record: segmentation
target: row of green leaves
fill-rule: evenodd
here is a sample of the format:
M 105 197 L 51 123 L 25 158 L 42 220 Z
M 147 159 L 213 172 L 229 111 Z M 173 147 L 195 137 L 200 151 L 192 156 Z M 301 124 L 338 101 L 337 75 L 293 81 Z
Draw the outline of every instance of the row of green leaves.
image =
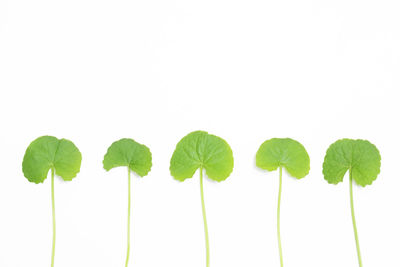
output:
M 203 169 L 208 178 L 219 182 L 227 179 L 233 170 L 234 161 L 232 150 L 226 141 L 221 138 L 203 131 L 195 131 L 182 138 L 177 145 L 170 161 L 170 171 L 172 176 L 179 181 L 191 178 L 199 169 L 202 210 L 204 225 L 206 249 L 206 266 L 210 267 L 210 256 L 209 241 L 203 185 Z M 362 266 L 360 249 L 354 213 L 353 196 L 353 181 L 362 186 L 370 185 L 377 177 L 380 171 L 380 153 L 374 145 L 365 140 L 341 139 L 332 144 L 327 150 L 323 165 L 324 179 L 333 185 L 343 181 L 344 176 L 349 170 L 351 211 L 359 265 Z M 53 236 L 51 266 L 54 267 L 55 243 L 56 237 L 55 224 L 54 176 L 58 174 L 64 181 L 71 181 L 80 170 L 82 157 L 80 151 L 71 141 L 50 136 L 42 136 L 33 141 L 28 147 L 24 156 L 22 167 L 24 175 L 30 182 L 41 183 L 46 179 L 49 170 L 51 170 L 51 185 L 53 228 Z M 256 154 L 256 164 L 259 168 L 269 171 L 279 170 L 279 187 L 277 211 L 277 228 L 280 265 L 283 266 L 282 247 L 280 233 L 280 208 L 282 188 L 282 169 L 284 168 L 290 176 L 300 179 L 306 176 L 310 169 L 310 158 L 304 146 L 295 140 L 288 138 L 274 138 L 263 142 Z M 128 173 L 128 206 L 126 267 L 128 266 L 130 245 L 131 171 L 142 177 L 148 174 L 152 166 L 152 155 L 149 148 L 131 139 L 125 138 L 112 143 L 104 157 L 103 164 L 104 169 L 108 171 L 115 167 L 126 166 Z

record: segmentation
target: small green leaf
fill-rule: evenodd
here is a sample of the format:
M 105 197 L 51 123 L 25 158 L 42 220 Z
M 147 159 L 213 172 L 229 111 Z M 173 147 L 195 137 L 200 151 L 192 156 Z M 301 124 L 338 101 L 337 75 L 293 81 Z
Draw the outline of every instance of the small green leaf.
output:
M 359 265 L 362 266 L 361 252 L 358 235 L 355 214 L 353 195 L 353 180 L 359 185 L 363 186 L 370 185 L 377 177 L 380 171 L 381 157 L 377 148 L 367 140 L 341 139 L 330 145 L 326 153 L 323 165 L 323 173 L 325 180 L 332 184 L 336 184 L 343 181 L 344 176 L 349 169 L 349 184 L 351 213 L 355 240 Z
M 366 140 L 341 139 L 332 144 L 328 149 L 326 153 L 323 165 L 323 173 L 325 180 L 332 184 L 336 184 L 343 181 L 344 176 L 347 171 L 351 170 L 352 177 L 358 185 L 364 186 L 369 185 L 375 180 L 380 172 L 381 158 L 379 151 L 373 144 Z
M 137 174 L 142 177 L 148 174 L 151 169 L 152 165 L 152 155 L 148 147 L 144 145 L 138 143 L 132 139 L 124 138 L 111 144 L 106 153 L 104 157 L 103 164 L 104 169 L 108 171 L 113 168 L 122 166 L 126 166 L 128 171 L 128 205 L 127 228 L 127 251 L 126 255 L 125 266 L 128 266 L 130 254 L 130 231 L 131 197 L 131 171 L 133 171 Z
M 304 147 L 298 142 L 289 138 L 273 138 L 264 142 L 259 148 L 256 154 L 256 164 L 259 168 L 264 169 L 269 171 L 273 171 L 279 168 L 279 185 L 277 209 L 277 227 L 278 245 L 280 260 L 280 266 L 283 266 L 283 258 L 280 225 L 280 211 L 282 191 L 282 169 L 285 168 L 290 175 L 298 179 L 305 177 L 309 173 L 310 167 L 310 159 L 308 154 Z
M 210 251 L 208 230 L 208 226 L 206 216 L 206 210 L 204 197 L 203 180 L 203 169 L 205 169 L 207 176 L 211 179 L 219 182 L 225 180 L 232 172 L 234 163 L 232 150 L 226 141 L 219 137 L 211 135 L 204 131 L 195 131 L 185 136 L 179 141 L 171 158 L 170 163 L 170 171 L 172 176 L 177 180 L 182 181 L 193 176 L 196 170 L 200 168 L 200 189 L 205 237 L 206 249 L 206 266 L 210 267 Z
M 28 147 L 25 153 L 23 160 L 22 167 L 24 175 L 30 182 L 41 183 L 46 179 L 50 168 L 54 168 L 56 175 L 60 176 L 66 181 L 70 181 L 76 176 L 80 169 L 82 157 L 80 152 L 76 146 L 71 141 L 64 139 L 58 139 L 52 136 L 42 136 L 33 141 Z
M 108 148 L 107 152 L 104 157 L 103 164 L 104 169 L 108 171 L 113 168 L 123 166 L 127 166 L 133 171 L 142 177 L 147 175 L 151 169 L 152 165 L 152 155 L 148 147 L 144 145 L 138 143 L 132 139 L 124 138 L 115 142 Z
M 273 138 L 266 141 L 262 144 L 257 152 L 256 157 L 256 164 L 259 168 L 264 169 L 269 171 L 273 171 L 280 167 L 284 167 L 290 175 L 294 177 L 299 179 L 305 177 L 309 173 L 310 167 L 310 159 L 308 154 L 303 145 L 296 141 L 292 139 L 288 138 Z
M 182 138 L 177 145 L 170 162 L 170 171 L 172 176 L 179 181 L 183 181 L 188 178 L 192 177 L 198 168 L 203 167 L 206 171 L 207 176 L 211 179 L 217 181 L 224 181 L 232 172 L 234 163 L 232 150 L 226 141 L 219 137 L 209 134 L 204 131 L 195 131 Z

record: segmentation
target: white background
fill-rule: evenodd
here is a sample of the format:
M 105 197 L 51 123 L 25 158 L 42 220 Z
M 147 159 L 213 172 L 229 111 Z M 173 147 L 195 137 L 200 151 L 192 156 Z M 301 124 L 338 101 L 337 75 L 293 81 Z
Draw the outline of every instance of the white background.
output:
M 26 148 L 32 140 L 42 135 L 51 135 L 72 140 L 83 154 L 81 171 L 72 182 L 55 181 L 57 229 L 56 267 L 116 267 L 124 265 L 126 242 L 127 177 L 125 168 L 114 169 L 107 173 L 102 167 L 102 159 L 109 145 L 120 138 L 129 137 L 150 147 L 153 154 L 153 169 L 144 179 L 133 179 L 132 234 L 131 267 L 205 267 L 204 237 L 201 211 L 198 174 L 182 183 L 176 181 L 169 175 L 169 160 L 177 142 L 190 131 L 201 129 L 225 138 L 234 151 L 235 167 L 231 176 L 223 183 L 205 182 L 205 194 L 210 234 L 212 267 L 279 266 L 276 236 L 276 204 L 278 189 L 278 173 L 260 171 L 255 166 L 254 155 L 262 142 L 273 137 L 291 137 L 303 143 L 311 157 L 311 173 L 301 181 L 284 176 L 282 203 L 282 236 L 285 267 L 317 267 L 358 266 L 349 207 L 348 180 L 336 186 L 328 184 L 322 177 L 322 164 L 326 149 L 333 141 L 344 137 L 368 139 L 379 148 L 382 156 L 381 174 L 371 187 L 355 187 L 355 205 L 364 267 L 399 266 L 400 232 L 399 122 L 400 52 L 400 7 L 397 0 L 364 1 L 346 0 L 333 1 L 209 0 L 58 1 L 0 0 L 0 267 L 50 267 L 51 235 L 50 179 L 39 185 L 27 182 L 22 173 L 21 163 Z

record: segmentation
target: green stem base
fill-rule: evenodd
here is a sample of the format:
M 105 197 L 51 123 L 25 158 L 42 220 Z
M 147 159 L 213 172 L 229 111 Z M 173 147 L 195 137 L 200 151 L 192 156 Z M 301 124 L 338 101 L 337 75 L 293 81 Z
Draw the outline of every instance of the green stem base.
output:
M 130 222 L 131 204 L 131 172 L 129 166 L 128 169 L 128 203 L 127 228 L 127 252 L 126 256 L 125 267 L 127 267 L 129 262 L 130 250 Z
M 282 167 L 279 167 L 279 190 L 278 197 L 277 216 L 277 230 L 278 244 L 280 260 L 280 266 L 283 267 L 283 258 L 282 247 L 280 231 L 280 207 L 281 203 L 282 185 Z
M 206 247 L 206 267 L 209 267 L 210 265 L 210 256 L 209 241 L 208 228 L 206 216 L 206 211 L 204 198 L 203 181 L 203 169 L 201 166 L 200 171 L 200 188 L 201 194 L 202 210 L 204 226 L 205 237 Z
M 350 169 L 349 174 L 349 179 L 350 185 L 349 183 L 350 195 L 350 200 L 351 212 L 353 227 L 355 240 L 356 244 L 357 252 L 358 257 L 359 267 L 362 267 L 362 263 L 360 246 L 359 241 L 356 223 L 354 207 L 353 192 L 353 182 L 352 173 Z

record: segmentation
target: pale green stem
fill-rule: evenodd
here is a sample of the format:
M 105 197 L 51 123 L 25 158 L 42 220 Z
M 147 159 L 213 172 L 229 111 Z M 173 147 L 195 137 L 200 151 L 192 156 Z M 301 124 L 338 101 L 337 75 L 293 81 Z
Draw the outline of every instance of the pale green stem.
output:
M 361 254 L 359 242 L 357 229 L 355 215 L 354 209 L 353 192 L 353 181 L 351 168 L 349 172 L 350 190 L 350 199 L 351 211 L 353 227 L 355 240 L 356 244 L 357 252 L 358 257 L 359 267 L 363 267 L 362 266 Z
M 204 226 L 205 235 L 206 249 L 206 267 L 209 267 L 210 265 L 210 255 L 209 242 L 208 229 L 206 215 L 206 211 L 204 198 L 203 183 L 203 169 L 204 168 L 200 167 L 200 186 L 201 194 L 202 210 Z
M 54 168 L 51 168 L 51 189 L 52 207 L 52 214 L 53 232 L 52 248 L 51 263 L 51 267 L 54 267 L 55 249 L 56 237 L 56 224 L 55 211 L 55 207 L 54 188 Z
M 282 167 L 279 167 L 279 190 L 278 197 L 277 216 L 277 229 L 278 243 L 280 259 L 280 266 L 283 267 L 283 259 L 282 248 L 280 230 L 280 206 L 281 202 L 282 184 Z
M 130 252 L 130 221 L 131 203 L 131 172 L 129 166 L 128 167 L 128 210 L 127 229 L 127 251 L 125 267 L 129 266 L 128 265 Z

